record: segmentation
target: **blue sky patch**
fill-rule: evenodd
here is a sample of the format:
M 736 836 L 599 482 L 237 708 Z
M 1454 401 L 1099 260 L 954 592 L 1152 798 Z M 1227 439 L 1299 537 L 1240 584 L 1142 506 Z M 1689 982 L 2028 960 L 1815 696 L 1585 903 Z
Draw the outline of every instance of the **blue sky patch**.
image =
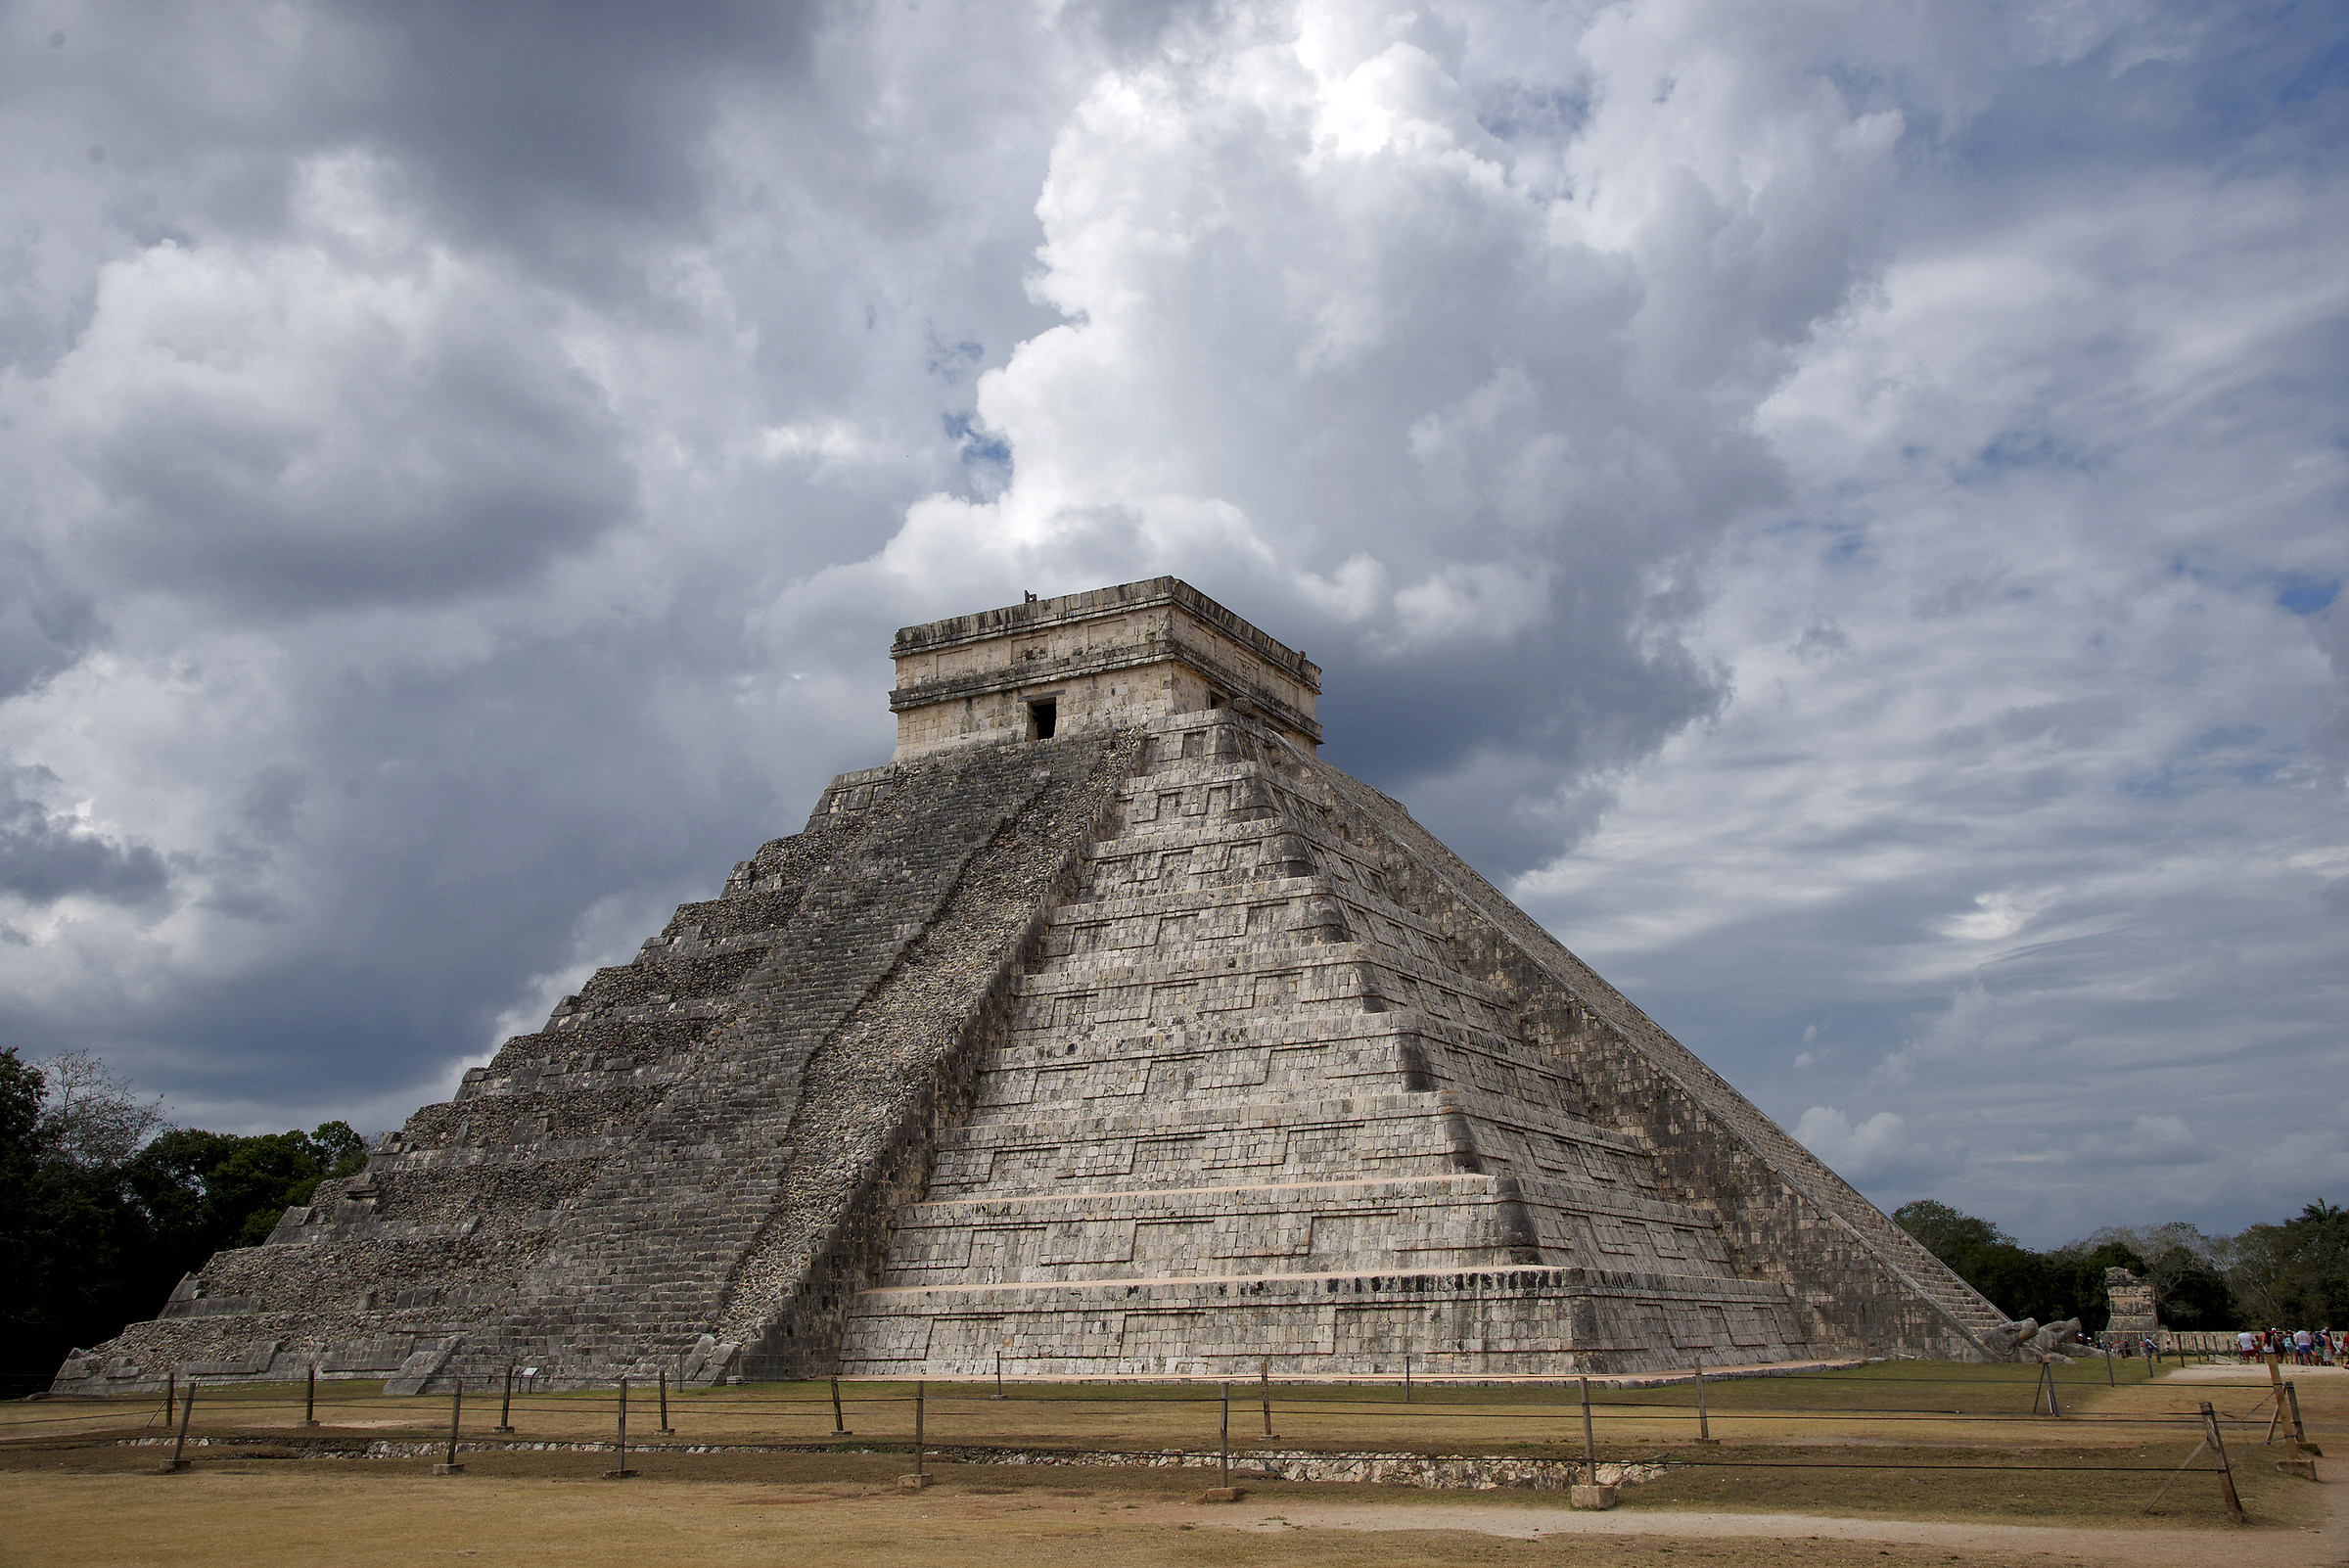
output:
M 2329 608 L 2337 596 L 2341 583 L 2339 578 L 2322 579 L 2302 574 L 2285 574 L 2274 597 L 2277 604 L 2297 615 L 2307 616 L 2319 614 Z

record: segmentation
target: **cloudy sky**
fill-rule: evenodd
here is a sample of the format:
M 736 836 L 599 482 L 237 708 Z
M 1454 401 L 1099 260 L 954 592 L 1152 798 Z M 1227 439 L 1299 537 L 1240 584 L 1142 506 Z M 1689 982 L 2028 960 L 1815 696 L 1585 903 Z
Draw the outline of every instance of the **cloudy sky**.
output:
M 1938 1195 L 2049 1245 L 2103 1224 L 2184 1219 L 2226 1229 L 2349 1193 L 2349 12 L 2327 4 L 1320 0 L 833 0 L 833 4 L 15 3 L 0 7 L 0 1043 L 100 1052 L 195 1126 L 391 1125 L 806 812 L 827 775 L 887 758 L 887 639 L 899 623 L 1173 571 L 1323 665 L 1329 758 L 1392 792 L 1877 1201 Z

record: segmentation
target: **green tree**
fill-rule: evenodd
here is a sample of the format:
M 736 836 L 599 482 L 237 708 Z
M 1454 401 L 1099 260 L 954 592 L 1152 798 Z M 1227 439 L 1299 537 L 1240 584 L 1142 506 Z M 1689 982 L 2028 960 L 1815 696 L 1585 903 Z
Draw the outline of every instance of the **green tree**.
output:
M 2281 1225 L 2253 1225 L 2236 1238 L 2234 1265 L 2228 1270 L 2228 1280 L 2255 1325 L 2288 1327 L 2349 1324 L 2349 1212 L 2319 1198 Z
M 1893 1213 L 1893 1220 L 1943 1262 L 1957 1268 L 1956 1259 L 1998 1245 L 2012 1245 L 2012 1239 L 1991 1222 L 1967 1215 L 1939 1200 L 1923 1199 L 1906 1204 Z
M 37 1335 L 47 1284 L 45 1229 L 47 1196 L 41 1189 L 41 1165 L 36 1135 L 45 1084 L 43 1076 L 10 1048 L 0 1048 L 0 1323 L 13 1343 Z
M 2210 1235 L 2182 1221 L 2149 1227 L 2106 1227 L 2064 1250 L 2085 1252 L 2102 1244 L 2119 1243 L 2144 1262 L 2125 1265 L 2143 1276 L 2154 1292 L 2158 1315 L 2165 1326 L 2186 1329 L 2212 1330 L 2233 1327 L 2242 1316 L 2234 1302 L 2224 1271 L 2236 1251 L 2234 1237 Z
M 2109 1326 L 2111 1315 L 2106 1270 L 2117 1267 L 2142 1276 L 2148 1268 L 2143 1258 L 2125 1241 L 2108 1237 L 2093 1244 L 2075 1243 L 2046 1255 L 2054 1295 L 2062 1300 L 2065 1309 L 2059 1316 L 2079 1316 L 2085 1328 L 2097 1333 Z
M 46 1384 L 50 1369 L 72 1348 L 96 1344 L 160 1309 L 178 1279 L 220 1249 L 263 1242 L 288 1205 L 308 1201 L 320 1179 L 356 1173 L 365 1163 L 364 1139 L 345 1123 L 253 1137 L 172 1128 L 151 1136 L 161 1120 L 160 1105 L 140 1100 L 126 1082 L 86 1053 L 62 1053 L 35 1066 L 12 1049 L 0 1049 L 0 1324 L 13 1348 L 0 1377 L 0 1393 L 23 1393 Z
M 2151 1259 L 2147 1272 L 2155 1290 L 2157 1310 L 2166 1324 L 2183 1329 L 2222 1329 L 2234 1325 L 2239 1317 L 2227 1277 L 2207 1261 L 2185 1246 L 2174 1244 Z
M 2077 1317 L 2089 1331 L 2101 1331 L 2111 1317 L 2104 1269 L 2113 1266 L 2142 1269 L 2142 1259 L 2123 1242 L 2109 1239 L 2045 1254 L 2026 1249 L 1992 1222 L 1966 1214 L 1937 1200 L 1918 1200 L 1896 1210 L 1892 1218 L 1960 1277 L 2011 1319 L 2034 1318 L 2043 1323 Z
M 177 1128 L 155 1138 L 127 1164 L 126 1183 L 154 1229 L 160 1251 L 171 1260 L 173 1280 L 224 1247 L 261 1245 L 288 1206 L 306 1202 L 322 1178 L 353 1174 L 364 1165 L 364 1139 L 340 1120 L 322 1125 L 313 1131 L 239 1136 Z
M 47 1383 L 44 1371 L 100 1323 L 110 1332 L 127 1318 L 135 1289 L 128 1284 L 145 1237 L 107 1168 L 85 1168 L 73 1158 L 74 1143 L 46 1113 L 54 1085 L 44 1073 L 10 1048 L 0 1049 L 0 1327 L 11 1350 L 0 1369 L 0 1390 L 19 1394 Z

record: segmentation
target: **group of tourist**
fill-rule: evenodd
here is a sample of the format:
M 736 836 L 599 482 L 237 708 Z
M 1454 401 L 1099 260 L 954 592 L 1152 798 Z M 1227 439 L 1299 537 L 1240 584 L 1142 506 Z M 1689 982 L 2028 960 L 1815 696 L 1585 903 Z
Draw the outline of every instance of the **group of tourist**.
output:
M 2249 1364 L 2273 1357 L 2285 1365 L 2318 1366 L 2338 1363 L 2349 1367 L 2349 1330 L 2338 1333 L 2327 1326 L 2314 1330 L 2272 1328 L 2264 1331 L 2245 1329 L 2235 1334 L 2235 1349 L 2240 1360 Z M 2082 1338 L 2092 1348 L 2107 1350 L 2127 1359 L 2142 1355 L 2149 1363 L 2165 1354 L 2161 1340 L 2149 1335 L 2143 1337 L 2090 1335 Z
M 2263 1332 L 2247 1329 L 2237 1332 L 2236 1341 L 2238 1356 L 2245 1363 L 2273 1356 L 2291 1365 L 2321 1365 L 2330 1363 L 2345 1351 L 2343 1344 L 2327 1325 L 2313 1332 L 2306 1327 L 2288 1331 L 2275 1326 Z

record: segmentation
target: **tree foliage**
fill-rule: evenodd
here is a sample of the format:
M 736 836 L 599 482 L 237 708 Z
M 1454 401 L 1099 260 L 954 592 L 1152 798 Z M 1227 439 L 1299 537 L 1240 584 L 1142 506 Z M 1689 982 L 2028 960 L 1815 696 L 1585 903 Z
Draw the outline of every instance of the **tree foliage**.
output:
M 47 1058 L 36 1070 L 42 1082 L 40 1122 L 42 1141 L 52 1156 L 79 1169 L 94 1169 L 119 1165 L 129 1159 L 164 1121 L 160 1095 L 150 1102 L 137 1095 L 130 1083 L 87 1051 L 69 1051 Z
M 1963 1279 L 2012 1318 L 2032 1317 L 2044 1323 L 2077 1317 L 2091 1331 L 2100 1331 L 2111 1317 L 2104 1271 L 2118 1266 L 2142 1273 L 2146 1261 L 2123 1239 L 2107 1238 L 2048 1253 L 2027 1250 L 1992 1222 L 1971 1216 L 1936 1200 L 1917 1200 L 1895 1211 L 1892 1218 Z
M 2152 1286 L 2163 1324 L 2184 1330 L 2220 1330 L 2242 1327 L 2349 1326 L 2349 1212 L 2321 1198 L 2281 1224 L 2255 1224 L 2234 1236 L 2208 1234 L 2181 1222 L 2147 1228 L 2110 1227 L 2048 1254 L 2024 1250 L 1995 1224 L 1930 1199 L 1904 1205 L 1892 1218 L 2009 1316 L 2079 1316 L 2093 1330 L 2109 1322 L 2102 1269 L 2117 1264 L 2144 1276 Z
M 2266 1325 L 2349 1324 L 2349 1212 L 2320 1199 L 2304 1208 L 2299 1216 L 2280 1224 L 2251 1226 L 2237 1238 L 2230 1281 L 2253 1320 Z
M 58 1360 L 73 1347 L 93 1345 L 158 1311 L 179 1278 L 222 1248 L 260 1244 L 289 1205 L 306 1201 L 322 1178 L 355 1173 L 364 1165 L 364 1140 L 345 1122 L 330 1122 L 311 1130 L 249 1136 L 175 1128 L 157 1132 L 162 1113 L 91 1056 L 73 1052 L 31 1065 L 13 1048 L 0 1048 L 0 1324 L 11 1350 L 0 1369 L 0 1388 L 19 1393 L 45 1385 Z
M 2078 1248 L 2113 1241 L 2121 1242 L 2146 1261 L 2141 1271 L 2153 1289 L 2160 1317 L 2166 1326 L 2191 1330 L 2218 1330 L 2234 1326 L 2238 1314 L 2227 1271 L 2236 1252 L 2236 1237 L 2208 1234 L 2189 1224 L 2176 1222 L 2153 1227 L 2108 1227 L 2072 1246 Z

